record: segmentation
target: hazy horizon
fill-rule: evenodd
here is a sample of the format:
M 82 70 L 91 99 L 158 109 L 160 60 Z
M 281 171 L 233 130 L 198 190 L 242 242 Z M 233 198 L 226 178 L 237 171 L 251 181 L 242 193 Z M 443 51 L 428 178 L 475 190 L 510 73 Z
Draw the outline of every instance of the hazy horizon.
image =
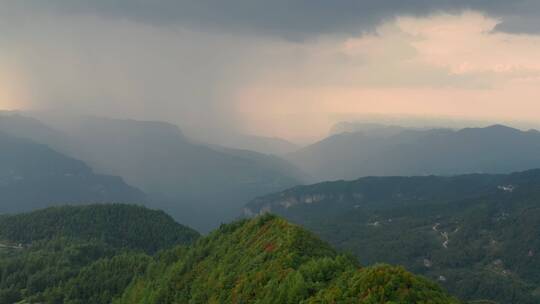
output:
M 125 116 L 89 115 L 78 113 L 60 113 L 52 111 L 39 111 L 14 109 L 0 111 L 0 115 L 18 115 L 35 118 L 58 130 L 69 128 L 71 124 L 78 124 L 82 119 L 92 118 L 118 120 L 151 121 L 167 123 L 178 126 L 183 133 L 191 139 L 202 143 L 217 144 L 221 141 L 242 136 L 249 136 L 286 141 L 299 147 L 311 144 L 335 134 L 337 127 L 342 124 L 375 125 L 416 129 L 433 129 L 444 128 L 457 130 L 465 128 L 483 128 L 495 125 L 502 125 L 524 131 L 533 130 L 540 130 L 540 123 L 532 121 L 506 120 L 494 120 L 468 119 L 463 117 L 441 116 L 436 116 L 373 114 L 361 114 L 354 116 L 345 116 L 341 119 L 337 119 L 328 125 L 328 129 L 324 129 L 320 132 L 311 136 L 297 137 L 290 137 L 261 133 L 254 133 L 249 130 L 235 129 L 222 129 L 210 127 L 206 128 L 201 128 L 195 125 L 188 125 L 164 119 L 150 119 Z
M 34 0 L 19 2 L 0 0 L 0 7 L 0 109 L 13 110 L 51 111 L 70 114 L 166 121 L 186 128 L 215 130 L 281 138 L 304 144 L 326 136 L 334 123 L 360 120 L 370 117 L 429 117 L 443 120 L 477 121 L 483 124 L 502 123 L 518 126 L 534 126 L 540 112 L 540 57 L 540 24 L 537 20 L 540 5 L 532 1 L 433 1 L 428 5 L 418 0 L 405 5 L 397 1 L 339 1 L 329 4 L 300 1 L 291 6 L 286 1 L 264 2 L 172 1 L 143 2 L 71 1 L 53 0 L 46 3 Z

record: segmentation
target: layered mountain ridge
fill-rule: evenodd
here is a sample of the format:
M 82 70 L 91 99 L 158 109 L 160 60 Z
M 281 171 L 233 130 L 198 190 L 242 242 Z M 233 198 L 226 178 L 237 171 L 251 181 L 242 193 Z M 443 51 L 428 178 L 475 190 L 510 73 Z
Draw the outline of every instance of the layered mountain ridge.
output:
M 275 156 L 249 151 L 218 147 L 212 147 L 195 142 L 184 135 L 177 126 L 163 122 L 112 119 L 93 117 L 75 117 L 65 124 L 58 123 L 59 131 L 40 121 L 20 114 L 5 113 L 0 116 L 0 130 L 12 136 L 29 139 L 74 158 L 82 160 L 97 172 L 108 175 L 119 176 L 129 184 L 140 189 L 146 193 L 148 206 L 166 210 L 177 219 L 206 232 L 224 222 L 234 219 L 241 210 L 243 205 L 254 197 L 267 193 L 281 190 L 299 183 L 303 176 L 296 168 L 286 161 Z M 124 202 L 139 202 L 139 200 L 124 200 Z
M 145 203 L 146 195 L 139 190 L 126 184 L 121 178 L 114 176 L 97 174 L 83 162 L 72 158 L 51 149 L 47 145 L 38 144 L 30 140 L 11 136 L 0 132 L 0 188 L 3 202 L 0 206 L 0 213 L 11 213 L 25 211 L 54 205 L 114 202 L 122 202 Z
M 537 237 L 540 233 L 540 169 L 511 174 L 476 174 L 452 176 L 388 177 L 367 177 L 352 181 L 337 181 L 297 187 L 256 199 L 246 206 L 245 214 L 249 216 L 271 212 L 282 216 L 308 229 L 340 249 L 352 252 L 365 265 L 384 263 L 404 265 L 408 270 L 425 275 L 437 281 L 451 293 L 467 300 L 488 300 L 504 303 L 537 303 L 540 284 L 540 258 L 538 254 L 540 247 Z
M 524 131 L 500 125 L 495 125 L 484 128 L 467 128 L 459 130 L 443 129 L 412 129 L 381 126 L 358 132 L 349 132 L 336 134 L 291 154 L 287 158 L 301 169 L 310 174 L 313 180 L 317 182 L 328 180 L 353 179 L 364 176 L 377 176 L 449 175 L 475 173 L 508 173 L 536 168 L 540 168 L 540 133 L 534 130 Z

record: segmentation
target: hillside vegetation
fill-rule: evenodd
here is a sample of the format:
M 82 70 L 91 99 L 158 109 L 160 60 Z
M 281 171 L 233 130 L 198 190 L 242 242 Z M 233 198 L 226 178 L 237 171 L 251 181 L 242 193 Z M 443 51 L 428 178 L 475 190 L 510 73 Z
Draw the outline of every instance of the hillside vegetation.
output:
M 135 206 L 117 205 L 93 205 L 88 206 L 52 208 L 27 214 L 0 217 L 3 244 L 0 250 L 0 303 L 67 303 L 71 304 L 206 303 L 404 303 L 456 304 L 460 302 L 447 294 L 434 282 L 407 272 L 404 268 L 382 265 L 364 268 L 359 266 L 351 256 L 339 254 L 327 244 L 305 230 L 280 218 L 270 215 L 223 225 L 207 237 L 199 238 L 197 232 L 176 223 L 161 211 L 154 211 Z
M 458 303 L 458 301 L 447 295 L 435 284 L 425 279 L 406 272 L 403 268 L 380 265 L 368 268 L 361 268 L 348 256 L 339 254 L 310 233 L 277 217 L 268 215 L 248 221 L 242 221 L 223 226 L 190 248 L 179 248 L 165 252 L 157 256 L 151 264 L 146 275 L 135 280 L 120 299 L 113 303 L 119 304 L 152 303 Z
M 247 215 L 269 212 L 277 213 L 296 223 L 300 224 L 342 250 L 351 251 L 365 265 L 384 263 L 403 265 L 412 272 L 422 274 L 436 280 L 452 294 L 468 300 L 491 300 L 500 303 L 540 303 L 540 240 L 540 169 L 507 175 L 483 175 L 479 174 L 450 177 L 370 177 L 348 182 L 344 181 L 331 182 L 299 187 L 256 199 L 245 210 Z
M 136 206 L 115 204 L 117 205 L 95 205 L 71 207 L 56 207 L 18 215 L 0 217 L 0 303 L 15 303 L 22 300 L 33 303 L 108 303 L 129 284 L 134 276 L 143 273 L 152 253 L 178 245 L 189 245 L 199 237 L 198 232 L 174 222 L 171 217 L 160 211 L 155 211 Z

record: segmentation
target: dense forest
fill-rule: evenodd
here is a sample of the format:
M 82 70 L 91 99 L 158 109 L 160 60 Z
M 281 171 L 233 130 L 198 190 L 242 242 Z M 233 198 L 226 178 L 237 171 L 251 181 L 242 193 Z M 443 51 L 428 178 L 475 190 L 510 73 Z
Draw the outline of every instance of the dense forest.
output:
M 371 177 L 349 182 L 341 181 L 298 187 L 254 200 L 246 209 L 246 214 L 273 212 L 305 227 L 341 250 L 352 252 L 363 265 L 382 263 L 403 265 L 412 272 L 425 275 L 438 282 L 452 294 L 467 300 L 491 300 L 500 303 L 540 303 L 540 242 L 538 238 L 540 230 L 540 169 L 507 175 L 484 175 L 478 174 L 449 177 Z
M 178 245 L 187 245 L 193 243 L 199 236 L 198 232 L 176 223 L 172 218 L 161 211 L 155 211 L 136 206 L 113 204 L 70 207 L 55 207 L 24 214 L 0 217 L 0 303 L 15 303 L 23 300 L 28 303 L 108 303 L 128 285 L 134 276 L 143 272 L 150 258 L 149 254 Z
M 0 217 L 0 303 L 68 303 L 72 304 L 145 303 L 412 303 L 460 303 L 431 281 L 407 272 L 403 268 L 384 265 L 361 268 L 351 256 L 339 254 L 328 245 L 300 227 L 271 215 L 224 225 L 206 237 L 200 238 L 196 232 L 175 222 L 163 212 L 127 205 L 91 205 L 87 206 L 50 208 L 26 214 Z
M 458 303 L 457 300 L 445 294 L 437 285 L 426 279 L 408 273 L 403 268 L 384 265 L 362 268 L 357 265 L 354 258 L 336 253 L 333 249 L 310 233 L 275 216 L 267 215 L 251 220 L 246 220 L 222 226 L 207 237 L 200 239 L 194 246 L 187 248 L 178 248 L 163 252 L 156 257 L 150 265 L 145 275 L 134 280 L 116 304 L 151 303 L 418 303 Z
M 0 219 L 0 239 L 23 244 L 32 244 L 33 242 L 58 238 L 64 238 L 88 240 L 98 240 L 115 247 L 141 250 L 148 253 L 153 253 L 170 245 L 180 243 L 187 244 L 192 242 L 199 236 L 196 231 L 178 224 L 168 215 L 162 211 L 154 211 L 141 206 L 117 204 L 103 204 L 99 205 L 52 207 L 28 213 L 6 216 Z

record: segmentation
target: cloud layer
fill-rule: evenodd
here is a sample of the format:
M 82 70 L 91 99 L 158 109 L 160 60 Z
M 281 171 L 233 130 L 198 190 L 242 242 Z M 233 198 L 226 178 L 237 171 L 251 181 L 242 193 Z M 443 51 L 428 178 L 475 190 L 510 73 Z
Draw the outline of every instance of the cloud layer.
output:
M 536 104 L 540 85 L 540 39 L 537 18 L 540 14 L 540 2 L 531 0 L 502 1 L 494 0 L 307 1 L 209 0 L 178 1 L 32 0 L 0 1 L 0 107 L 42 109 L 118 117 L 167 120 L 184 126 L 239 129 L 243 132 L 294 138 L 322 136 L 334 122 L 367 113 L 461 116 L 473 118 L 535 120 L 540 109 Z
M 177 25 L 184 27 L 201 28 L 239 32 L 276 35 L 293 38 L 303 38 L 314 35 L 343 33 L 348 34 L 359 34 L 395 17 L 404 15 L 419 16 L 446 11 L 477 10 L 504 19 L 497 29 L 515 32 L 536 32 L 540 30 L 540 22 L 535 22 L 540 12 L 540 3 L 535 0 L 359 0 L 337 0 L 333 1 L 309 0 L 276 0 L 272 1 L 260 0 L 140 0 L 136 1 L 130 0 L 52 0 L 48 1 L 32 0 L 13 1 L 3 0 L 5 6 L 10 5 L 12 9 L 16 8 L 27 11 L 46 10 L 68 14 L 87 14 L 159 25 Z

